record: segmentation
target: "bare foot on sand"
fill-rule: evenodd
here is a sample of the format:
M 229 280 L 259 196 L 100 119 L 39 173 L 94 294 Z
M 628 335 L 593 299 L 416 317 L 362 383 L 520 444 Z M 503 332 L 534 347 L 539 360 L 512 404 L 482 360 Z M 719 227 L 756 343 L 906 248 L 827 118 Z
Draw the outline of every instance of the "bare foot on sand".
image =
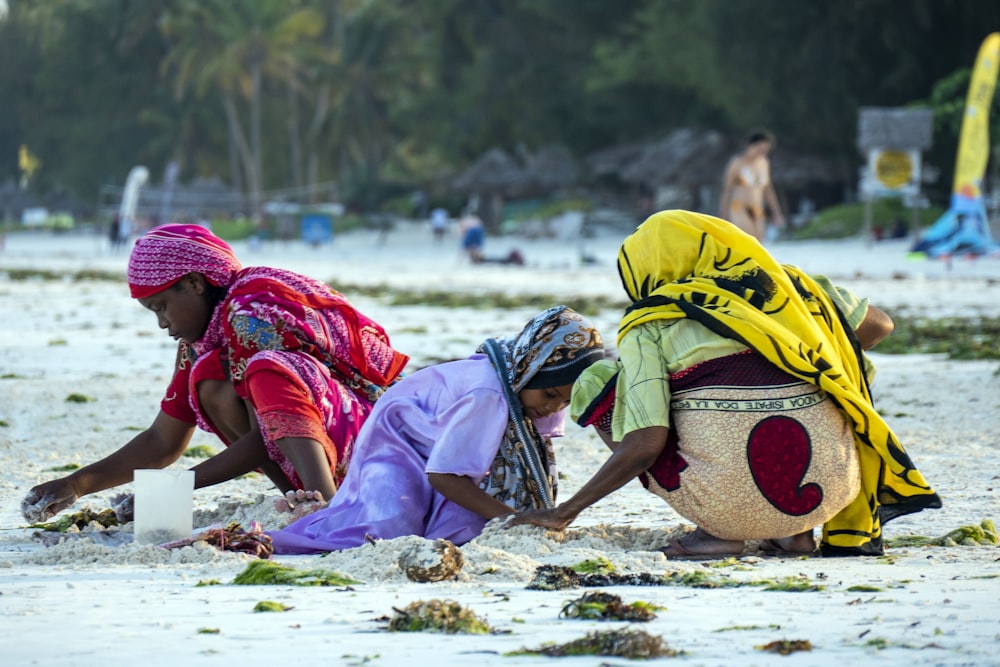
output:
M 817 551 L 817 546 L 812 531 L 807 531 L 799 534 L 787 537 L 761 540 L 759 546 L 760 550 L 769 555 L 790 555 L 794 556 L 811 554 Z
M 284 497 L 274 501 L 275 508 L 280 512 L 285 513 L 291 513 L 295 520 L 303 517 L 327 506 L 328 502 L 323 497 L 322 493 L 318 491 L 295 490 L 297 491 L 287 491 Z
M 659 550 L 669 559 L 676 560 L 702 560 L 715 559 L 741 555 L 744 548 L 744 541 L 723 540 L 709 534 L 698 527 L 696 530 L 672 541 L 665 547 Z

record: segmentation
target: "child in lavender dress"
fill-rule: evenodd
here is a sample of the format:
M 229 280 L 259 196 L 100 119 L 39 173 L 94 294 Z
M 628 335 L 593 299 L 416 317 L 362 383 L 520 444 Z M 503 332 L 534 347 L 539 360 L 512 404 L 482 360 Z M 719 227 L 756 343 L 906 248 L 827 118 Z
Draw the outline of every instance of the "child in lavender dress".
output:
M 557 477 L 550 437 L 560 434 L 573 383 L 586 367 L 605 356 L 601 335 L 591 323 L 566 306 L 557 306 L 535 316 L 517 337 L 488 339 L 472 357 L 422 369 L 389 388 L 377 403 L 357 438 L 351 467 L 331 505 L 298 520 L 282 530 L 271 533 L 276 553 L 316 553 L 359 546 L 371 539 L 386 539 L 410 535 L 448 539 L 459 546 L 478 535 L 490 519 L 530 508 L 552 507 Z

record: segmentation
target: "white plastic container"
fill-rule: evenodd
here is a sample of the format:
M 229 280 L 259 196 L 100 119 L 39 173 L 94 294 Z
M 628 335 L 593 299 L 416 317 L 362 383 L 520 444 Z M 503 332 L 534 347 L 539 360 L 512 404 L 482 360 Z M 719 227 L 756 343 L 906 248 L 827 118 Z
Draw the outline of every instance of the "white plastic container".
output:
M 190 537 L 192 532 L 194 472 L 189 470 L 136 469 L 134 473 L 135 495 L 135 509 L 134 543 L 138 544 L 153 545 Z

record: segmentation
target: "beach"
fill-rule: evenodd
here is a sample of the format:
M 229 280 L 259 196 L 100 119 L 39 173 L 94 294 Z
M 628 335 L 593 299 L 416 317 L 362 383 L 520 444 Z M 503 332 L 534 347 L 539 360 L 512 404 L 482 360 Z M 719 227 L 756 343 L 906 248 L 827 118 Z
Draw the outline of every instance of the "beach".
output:
M 669 562 L 656 550 L 691 525 L 635 481 L 590 508 L 564 533 L 489 524 L 483 535 L 461 548 L 464 565 L 455 579 L 432 583 L 412 583 L 398 561 L 420 538 L 385 541 L 325 556 L 277 556 L 274 561 L 297 569 L 332 569 L 359 583 L 330 587 L 230 585 L 254 558 L 204 547 L 105 546 L 83 536 L 47 547 L 21 517 L 21 501 L 31 486 L 60 475 L 56 468 L 87 464 L 114 451 L 151 422 L 171 374 L 176 345 L 129 295 L 124 277 L 128 254 L 110 252 L 104 234 L 10 233 L 0 256 L 0 587 L 0 654 L 4 665 L 261 664 L 314 661 L 338 665 L 535 665 L 558 659 L 507 653 L 575 640 L 593 631 L 632 627 L 660 637 L 680 655 L 656 660 L 689 665 L 899 665 L 997 665 L 1000 636 L 1000 547 L 981 545 L 891 547 L 881 558 L 773 558 L 753 552 L 733 561 Z M 470 355 L 487 336 L 516 333 L 544 305 L 568 302 L 597 303 L 591 318 L 611 345 L 625 300 L 614 263 L 623 231 L 604 228 L 585 238 L 488 238 L 485 254 L 502 257 L 515 246 L 525 254 L 525 266 L 471 265 L 462 257 L 455 234 L 437 244 L 428 223 L 399 223 L 385 239 L 366 231 L 335 235 L 333 243 L 313 248 L 300 242 L 233 243 L 244 265 L 282 266 L 329 282 L 388 331 L 395 347 L 411 356 L 411 368 Z M 874 402 L 923 474 L 942 497 L 944 508 L 898 518 L 884 529 L 888 539 L 910 535 L 935 537 L 1000 516 L 1000 361 L 954 361 L 941 354 L 883 355 L 875 350 Z M 778 259 L 824 275 L 891 313 L 945 317 L 1000 316 L 1000 259 L 957 257 L 950 261 L 907 258 L 908 241 L 775 241 L 769 248 Z M 539 565 L 569 566 L 605 558 L 619 574 L 704 574 L 726 585 L 605 586 L 599 590 L 662 607 L 648 623 L 560 618 L 565 603 L 595 589 L 529 590 Z M 270 530 L 287 520 L 272 508 L 277 493 L 265 476 L 253 475 L 194 492 L 195 526 L 257 521 Z M 486 620 L 497 632 L 485 635 L 388 632 L 394 610 L 431 598 L 455 600 Z M 560 498 L 568 498 L 606 459 L 607 451 L 594 432 L 569 425 L 557 444 Z M 807 640 L 812 648 L 785 657 L 757 648 L 779 640 Z M 69 511 L 104 508 L 126 486 L 80 499 Z M 575 666 L 632 664 L 624 658 L 590 656 L 561 659 Z M 413 297 L 428 292 L 463 295 L 457 304 Z M 259 601 L 275 601 L 291 609 L 280 613 L 255 613 Z M 212 435 L 198 431 L 190 445 L 221 448 Z M 185 456 L 172 467 L 189 468 L 199 461 Z M 536 307 L 537 296 L 553 301 Z

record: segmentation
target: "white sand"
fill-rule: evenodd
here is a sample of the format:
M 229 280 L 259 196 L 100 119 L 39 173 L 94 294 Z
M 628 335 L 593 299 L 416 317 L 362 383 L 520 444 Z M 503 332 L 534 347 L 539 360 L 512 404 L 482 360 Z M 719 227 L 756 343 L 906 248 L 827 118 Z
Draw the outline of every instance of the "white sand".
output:
M 85 268 L 124 274 L 125 256 L 108 254 L 103 236 L 12 235 L 0 259 L 0 447 L 0 663 L 7 665 L 228 664 L 303 661 L 351 665 L 543 664 L 546 658 L 506 657 L 503 652 L 568 640 L 623 624 L 559 619 L 561 606 L 584 591 L 541 592 L 524 588 L 537 566 L 608 557 L 620 572 L 701 571 L 703 564 L 667 562 L 656 550 L 670 534 L 690 527 L 658 499 L 632 484 L 591 508 L 564 534 L 493 526 L 463 549 L 464 569 L 455 582 L 419 584 L 408 582 L 397 561 L 419 538 L 402 538 L 323 557 L 279 557 L 282 564 L 335 569 L 366 583 L 348 588 L 195 586 L 201 580 L 231 581 L 251 559 L 200 547 L 168 552 L 152 547 L 104 547 L 79 539 L 49 549 L 30 536 L 18 507 L 30 486 L 58 475 L 48 469 L 106 456 L 151 421 L 170 372 L 174 344 L 156 328 L 154 318 L 130 299 L 123 281 L 10 281 L 1 272 L 28 267 L 72 273 Z M 749 588 L 608 587 L 627 601 L 644 600 L 667 607 L 656 620 L 639 626 L 685 652 L 685 665 L 846 664 L 995 665 L 1000 628 L 1000 549 L 967 547 L 893 548 L 886 559 L 784 559 L 745 557 L 739 566 L 709 570 L 743 580 L 804 576 L 825 590 L 792 594 Z M 950 361 L 934 355 L 876 356 L 875 400 L 924 474 L 944 499 L 945 507 L 891 522 L 885 535 L 939 535 L 986 518 L 1000 520 L 1000 363 Z M 270 244 L 254 254 L 244 243 L 235 246 L 245 263 L 280 265 L 339 284 L 552 295 L 555 300 L 592 294 L 621 298 L 614 260 L 621 234 L 608 232 L 587 241 L 489 239 L 486 254 L 500 256 L 516 244 L 527 256 L 529 267 L 469 266 L 461 260 L 455 239 L 435 246 L 428 226 L 402 227 L 382 246 L 368 233 L 339 236 L 332 247 Z M 778 243 L 771 248 L 780 259 L 829 276 L 891 311 L 932 315 L 1000 315 L 1000 260 L 909 261 L 904 241 L 873 245 L 854 241 Z M 485 336 L 517 331 L 536 307 L 502 311 L 390 305 L 388 299 L 351 297 L 358 307 L 382 323 L 415 364 L 468 355 Z M 509 634 L 442 637 L 430 634 L 387 634 L 385 618 L 416 599 L 454 598 Z M 196 525 L 233 520 L 281 525 L 269 502 L 276 494 L 264 478 L 237 480 L 195 492 Z M 558 444 L 562 497 L 567 497 L 605 460 L 605 450 L 593 434 L 571 426 Z M 808 639 L 815 649 L 783 659 L 753 648 L 776 639 Z M 295 608 L 281 616 L 252 613 L 260 600 L 274 600 Z M 592 318 L 611 341 L 619 313 L 609 309 Z M 74 508 L 104 509 L 115 490 L 81 499 Z M 626 664 L 621 658 L 571 658 L 573 665 Z M 192 443 L 220 447 L 210 435 L 199 432 Z M 579 266 L 581 250 L 599 259 L 597 265 Z M 91 397 L 91 403 L 65 402 L 71 392 Z

